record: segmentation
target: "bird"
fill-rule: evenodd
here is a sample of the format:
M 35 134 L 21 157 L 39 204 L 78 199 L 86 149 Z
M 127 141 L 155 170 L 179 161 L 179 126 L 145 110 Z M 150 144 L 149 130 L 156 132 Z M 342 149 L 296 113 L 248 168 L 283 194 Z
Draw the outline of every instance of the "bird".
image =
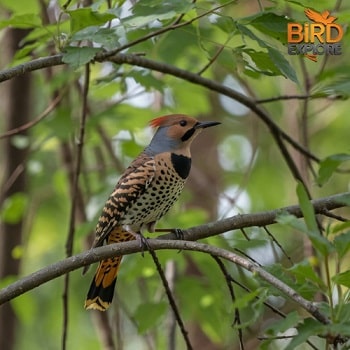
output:
M 146 229 L 150 232 L 154 232 L 156 222 L 167 213 L 182 192 L 191 167 L 191 156 L 190 147 L 192 142 L 203 129 L 220 124 L 216 121 L 201 121 L 183 114 L 172 114 L 155 118 L 149 122 L 150 126 L 156 130 L 150 143 L 131 163 L 120 178 L 111 194 L 105 203 L 95 229 L 96 236 L 92 248 L 102 245 L 134 240 L 143 237 L 142 232 Z M 99 264 L 88 291 L 84 305 L 85 309 L 95 309 L 101 311 L 106 311 L 112 302 L 118 271 L 123 257 L 119 256 L 102 260 Z

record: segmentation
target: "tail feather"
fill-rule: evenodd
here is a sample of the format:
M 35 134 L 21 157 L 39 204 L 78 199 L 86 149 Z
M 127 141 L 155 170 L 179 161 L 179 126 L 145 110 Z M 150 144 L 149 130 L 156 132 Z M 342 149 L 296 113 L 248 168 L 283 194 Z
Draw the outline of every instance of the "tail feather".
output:
M 84 305 L 85 309 L 95 309 L 101 311 L 105 311 L 110 305 L 112 301 L 118 272 L 122 258 L 122 255 L 117 257 L 109 258 L 101 261 L 98 267 L 89 289 Z M 134 235 L 124 230 L 120 227 L 116 227 L 109 235 L 107 244 L 116 243 L 133 240 L 135 239 Z
M 116 257 L 101 261 L 99 265 L 95 275 L 91 283 L 87 296 L 85 303 L 85 309 L 96 309 L 101 311 L 105 311 L 108 308 L 112 301 L 119 267 L 122 257 Z

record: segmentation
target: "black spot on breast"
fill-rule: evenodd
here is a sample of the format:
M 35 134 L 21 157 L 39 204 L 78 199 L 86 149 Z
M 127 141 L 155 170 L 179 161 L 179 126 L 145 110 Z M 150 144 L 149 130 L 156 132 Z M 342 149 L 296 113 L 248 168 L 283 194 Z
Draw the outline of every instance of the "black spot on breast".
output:
M 171 156 L 172 165 L 177 173 L 181 178 L 186 179 L 188 176 L 190 171 L 191 165 L 191 158 L 181 155 L 179 155 L 172 153 Z

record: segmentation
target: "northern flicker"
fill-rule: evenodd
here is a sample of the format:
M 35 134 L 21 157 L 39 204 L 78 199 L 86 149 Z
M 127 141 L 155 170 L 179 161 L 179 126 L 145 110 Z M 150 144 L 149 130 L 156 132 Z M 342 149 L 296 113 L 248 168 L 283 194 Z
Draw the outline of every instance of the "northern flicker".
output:
M 144 150 L 130 165 L 121 177 L 112 193 L 105 204 L 96 227 L 96 236 L 93 247 L 114 243 L 133 240 L 146 228 L 150 232 L 154 232 L 154 227 L 156 223 L 171 207 L 178 198 L 182 191 L 191 166 L 191 159 L 190 146 L 195 137 L 205 128 L 221 124 L 213 121 L 201 122 L 185 115 L 177 114 L 159 117 L 151 121 L 150 125 L 157 129 L 149 145 Z M 85 308 L 105 311 L 111 304 L 121 257 L 116 257 L 101 261 L 89 289 L 85 303 Z

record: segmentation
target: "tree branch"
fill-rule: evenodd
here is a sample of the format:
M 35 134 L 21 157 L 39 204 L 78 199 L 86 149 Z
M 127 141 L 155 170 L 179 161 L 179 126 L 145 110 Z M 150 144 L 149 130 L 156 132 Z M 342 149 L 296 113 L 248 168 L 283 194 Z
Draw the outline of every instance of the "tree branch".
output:
M 20 126 L 13 129 L 9 130 L 2 134 L 0 134 L 0 139 L 6 138 L 22 132 L 27 130 L 36 125 L 49 115 L 60 102 L 62 98 L 66 91 L 63 91 L 58 95 L 51 101 L 46 109 L 36 118 Z
M 303 147 L 280 128 L 256 103 L 253 99 L 242 94 L 230 88 L 212 80 L 203 77 L 199 75 L 162 62 L 153 61 L 135 54 L 125 54 L 119 53 L 111 57 L 111 51 L 106 51 L 96 54 L 95 61 L 100 62 L 113 62 L 119 64 L 126 64 L 138 66 L 171 75 L 187 81 L 207 88 L 229 97 L 241 103 L 253 111 L 268 127 L 275 138 L 283 138 L 297 150 L 312 160 L 319 161 L 319 158 Z M 40 58 L 0 72 L 0 82 L 7 80 L 24 73 L 52 66 L 64 64 L 62 54 L 58 54 L 50 57 Z
M 81 114 L 80 127 L 76 151 L 76 161 L 74 169 L 72 189 L 72 202 L 69 220 L 69 225 L 65 247 L 67 257 L 71 256 L 73 251 L 73 246 L 75 234 L 76 218 L 76 209 L 78 200 L 79 184 L 79 178 L 81 171 L 85 132 L 85 127 L 87 116 L 87 99 L 89 90 L 90 78 L 90 64 L 85 64 L 85 71 L 84 82 L 82 96 L 83 101 Z M 63 307 L 63 321 L 62 344 L 62 349 L 65 350 L 67 347 L 67 340 L 69 316 L 69 309 L 68 305 L 69 299 L 69 292 L 70 278 L 69 274 L 66 274 L 64 280 L 64 288 L 62 297 Z
M 199 226 L 194 227 L 183 231 L 185 241 L 172 241 L 177 237 L 172 233 L 160 236 L 158 239 L 150 239 L 149 242 L 152 249 L 166 249 L 195 250 L 204 252 L 218 256 L 233 262 L 252 272 L 257 274 L 262 278 L 280 290 L 302 306 L 306 310 L 321 322 L 326 323 L 326 318 L 322 316 L 314 305 L 299 296 L 296 292 L 252 262 L 231 252 L 218 248 L 199 243 L 191 243 L 190 241 L 201 239 L 228 231 L 246 227 L 259 226 L 266 226 L 275 223 L 277 215 L 283 212 L 287 212 L 298 217 L 303 217 L 299 206 L 295 205 L 274 210 L 252 214 L 238 215 L 225 219 Z M 0 305 L 19 296 L 20 295 L 64 274 L 95 262 L 114 256 L 126 255 L 142 251 L 142 249 L 137 241 L 109 245 L 89 250 L 82 253 L 65 259 L 43 268 L 27 276 L 0 290 Z M 339 194 L 311 201 L 316 213 L 322 213 L 325 209 L 330 210 L 346 206 L 350 198 L 350 192 L 346 192 Z
M 64 64 L 62 59 L 64 55 L 60 54 L 55 55 L 36 59 L 4 70 L 0 71 L 0 82 L 2 82 L 24 74 L 30 72 L 41 69 L 55 66 Z
M 286 212 L 299 218 L 303 217 L 299 204 L 290 206 L 268 211 L 250 214 L 239 214 L 228 218 L 183 230 L 184 239 L 192 241 L 201 239 L 220 234 L 228 231 L 246 228 L 255 226 L 260 227 L 267 226 L 276 223 L 276 219 L 279 214 Z M 346 206 L 348 206 L 350 199 L 350 192 L 346 192 L 322 198 L 311 201 L 316 214 L 321 214 L 326 210 L 332 210 Z M 170 234 L 159 237 L 163 239 L 174 239 L 176 235 Z
M 214 81 L 201 76 L 165 63 L 153 61 L 138 55 L 128 55 L 120 53 L 109 58 L 108 53 L 103 53 L 95 56 L 95 61 L 103 61 L 107 60 L 118 64 L 128 64 L 150 69 L 177 77 L 197 85 L 199 85 L 229 97 L 243 104 L 251 110 L 267 125 L 274 137 L 281 137 L 284 139 L 296 149 L 309 158 L 315 161 L 319 161 L 319 159 L 293 139 L 278 126 L 255 102 L 253 99 L 238 92 L 226 86 Z
M 62 260 L 35 272 L 3 289 L 0 292 L 0 304 L 10 300 L 52 279 L 86 265 L 114 256 L 126 255 L 138 252 L 142 249 L 137 241 L 126 242 L 108 245 L 96 248 L 90 250 Z M 261 267 L 242 257 L 234 253 L 224 249 L 197 242 L 172 240 L 148 239 L 148 243 L 151 249 L 155 250 L 166 249 L 186 250 L 195 251 L 206 253 L 220 257 L 238 265 L 258 276 L 279 290 L 317 319 L 320 323 L 328 324 L 329 320 L 326 315 L 320 312 L 316 305 L 300 296 L 295 290 L 266 271 Z

